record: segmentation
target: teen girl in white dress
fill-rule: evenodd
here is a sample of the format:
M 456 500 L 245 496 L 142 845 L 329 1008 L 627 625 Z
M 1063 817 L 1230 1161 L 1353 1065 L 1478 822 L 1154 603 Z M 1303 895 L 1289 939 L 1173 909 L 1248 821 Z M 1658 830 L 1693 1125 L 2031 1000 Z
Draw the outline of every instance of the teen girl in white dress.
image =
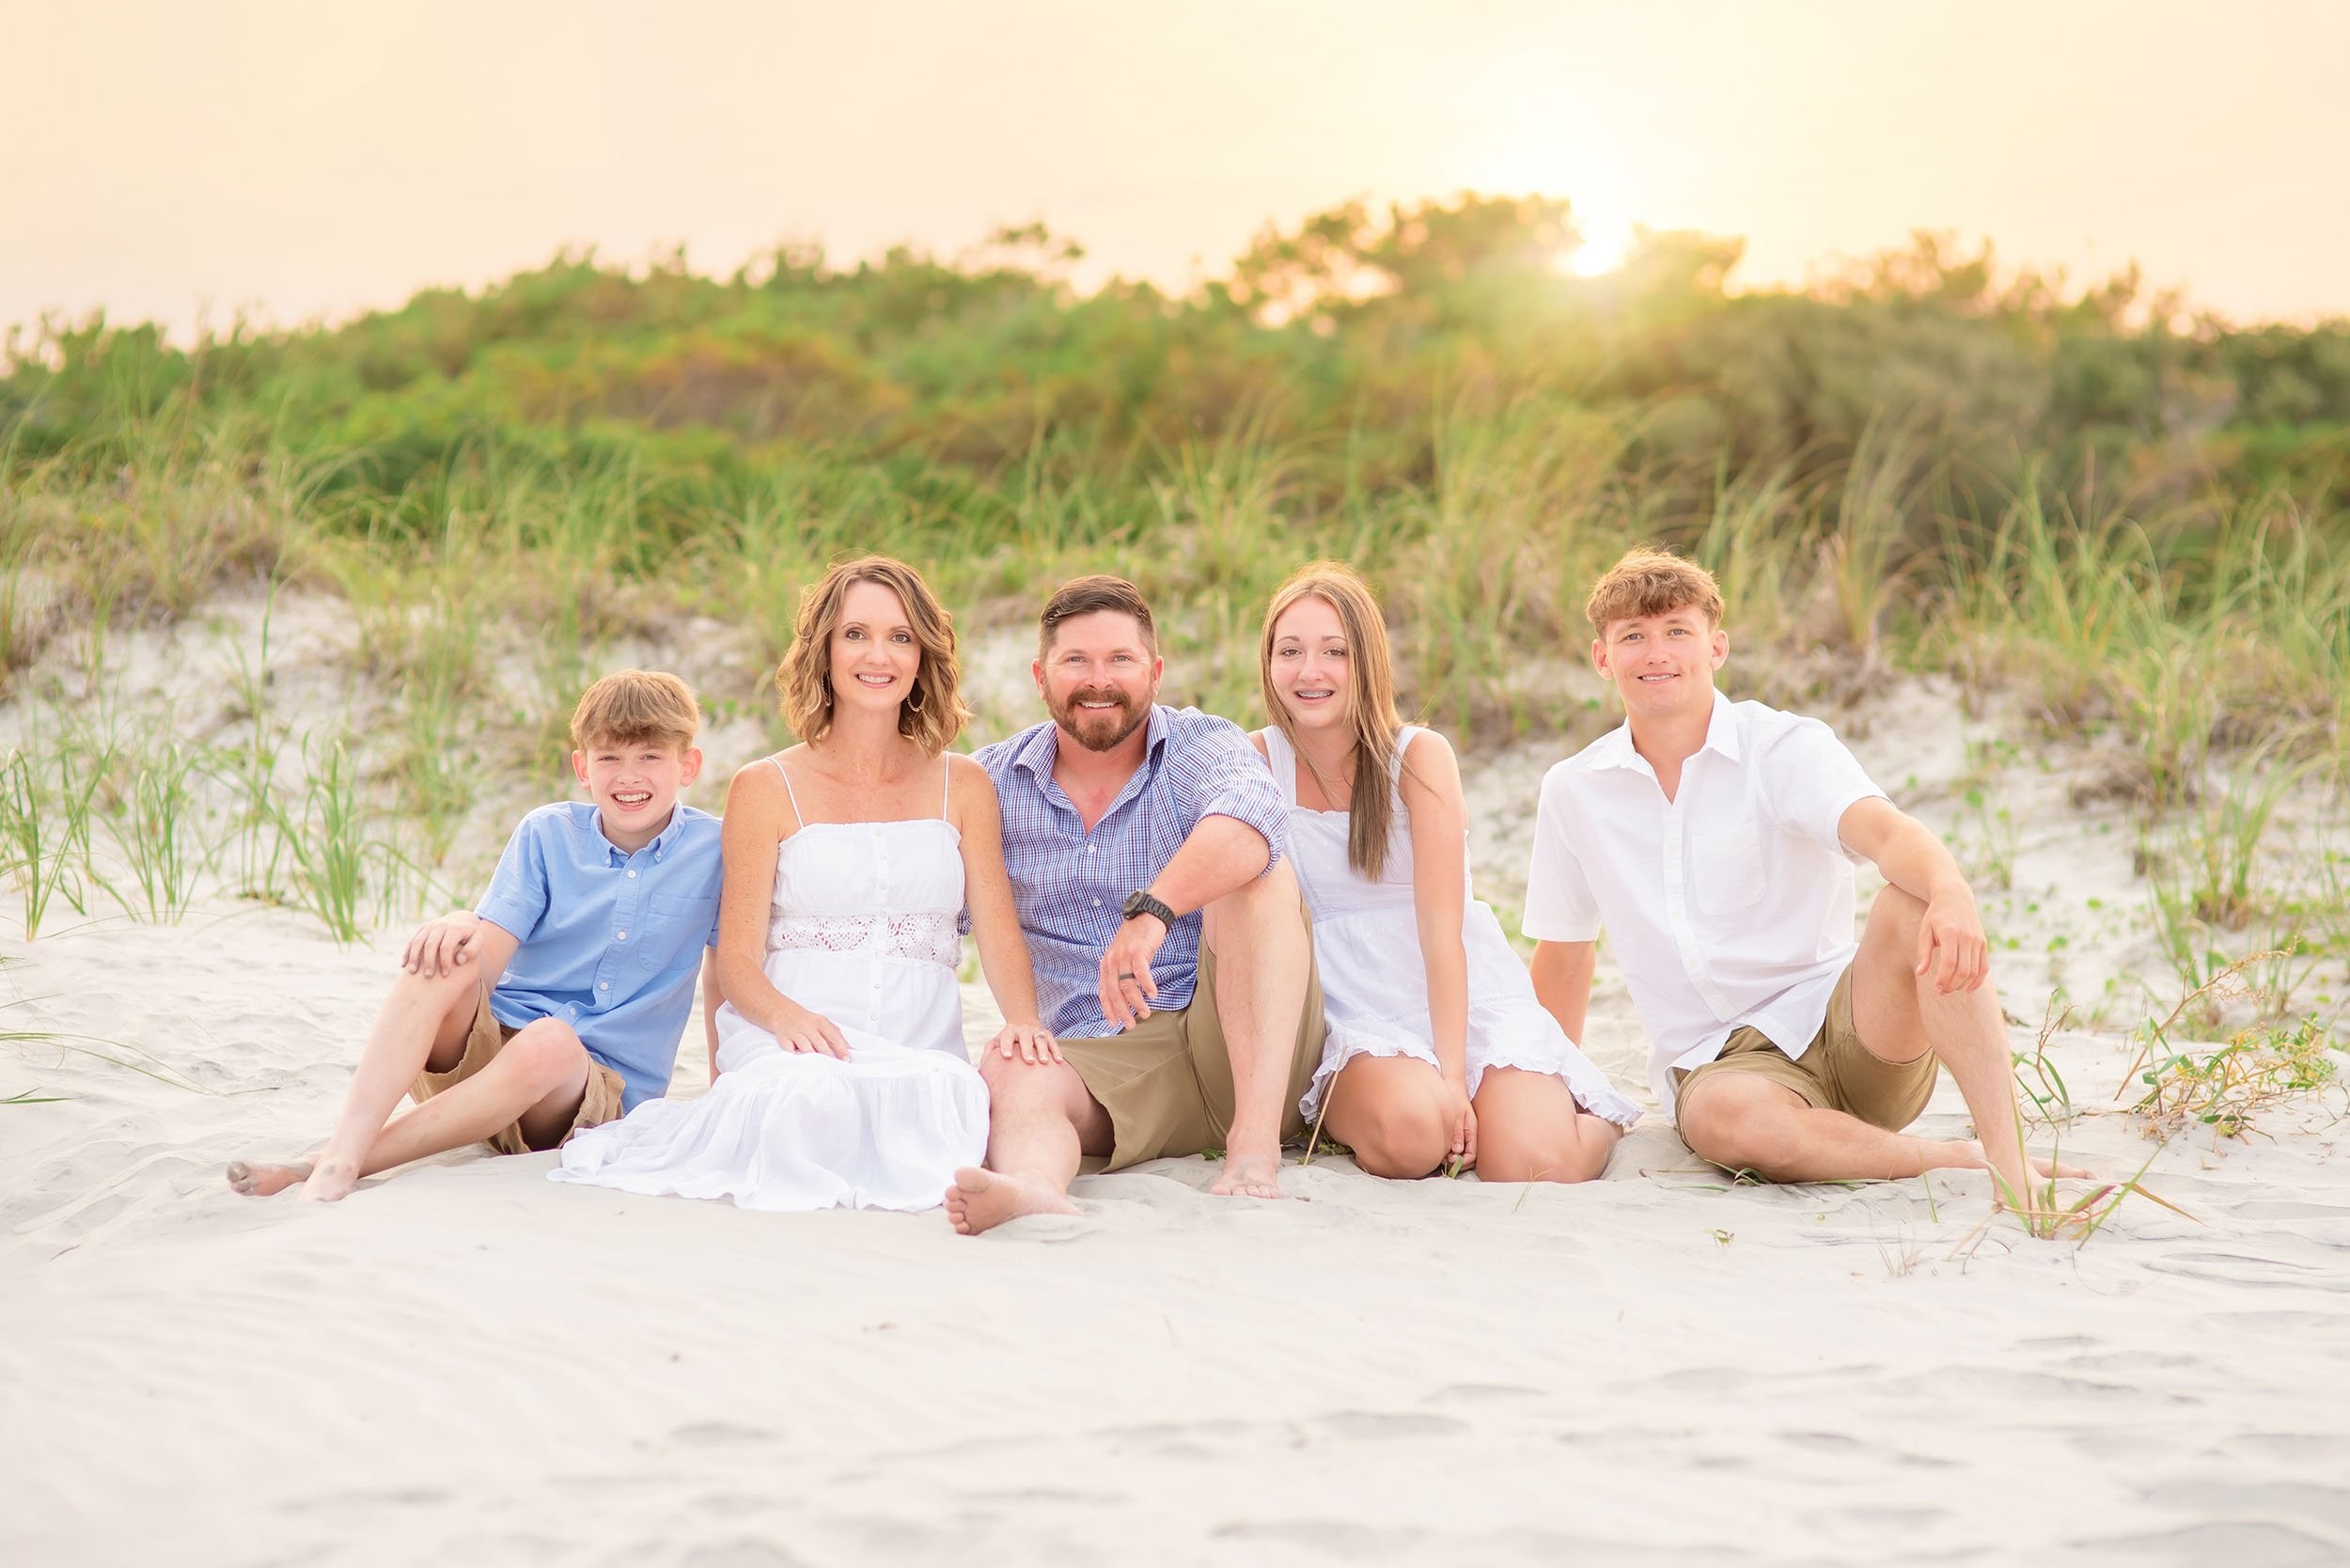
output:
M 985 974 L 1008 1024 L 990 1047 L 1031 1058 L 1056 1049 L 1037 1021 L 1033 979 L 1004 869 L 996 796 L 983 769 L 943 749 L 961 729 L 952 626 L 916 572 L 898 561 L 873 557 L 837 568 L 805 596 L 781 674 L 787 718 L 806 742 L 740 771 L 725 816 L 726 879 L 720 914 L 716 1078 L 697 1101 L 649 1100 L 624 1119 L 573 1137 L 553 1179 L 655 1194 L 730 1199 L 740 1207 L 793 1211 L 837 1206 L 911 1210 L 937 1206 L 956 1169 L 982 1162 L 988 1133 L 988 1090 L 965 1054 L 958 981 L 960 913 L 968 902 Z
M 1490 907 L 1469 895 L 1465 812 L 1456 759 L 1441 735 L 1399 721 L 1385 626 L 1368 587 L 1346 567 L 1324 561 L 1300 570 L 1272 599 L 1260 642 L 1264 703 L 1276 723 L 1253 736 L 1288 799 L 1290 855 L 1309 906 L 1328 1025 L 1324 1058 L 1301 1107 L 1373 1175 L 1416 1178 L 1453 1164 L 1474 1164 L 1486 1181 L 1581 1181 L 1602 1173 L 1618 1137 L 1640 1113 L 1577 1048 L 1541 1003 Z

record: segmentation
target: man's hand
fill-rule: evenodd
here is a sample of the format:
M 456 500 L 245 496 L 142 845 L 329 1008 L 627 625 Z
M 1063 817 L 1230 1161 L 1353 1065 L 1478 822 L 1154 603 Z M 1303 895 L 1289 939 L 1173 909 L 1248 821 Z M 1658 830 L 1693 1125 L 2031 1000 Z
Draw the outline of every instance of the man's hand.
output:
M 1920 923 L 1914 974 L 1923 979 L 1930 974 L 1938 994 L 1979 989 L 1988 975 L 1987 940 L 1971 890 L 1962 882 L 1937 887 L 1929 901 Z
M 1016 1058 L 1031 1064 L 1064 1061 L 1054 1036 L 1038 1022 L 1006 1023 L 991 1042 L 991 1047 L 1007 1059 Z
M 1477 1131 L 1476 1117 L 1465 1080 L 1446 1075 L 1443 1079 L 1448 1105 L 1447 1121 L 1452 1128 L 1447 1169 L 1447 1174 L 1474 1166 L 1477 1154 Z
M 775 1034 L 779 1044 L 788 1052 L 822 1054 L 843 1059 L 850 1058 L 850 1046 L 837 1026 L 824 1016 L 786 1000 L 784 1012 L 776 1022 Z
M 428 979 L 438 979 L 473 961 L 482 923 L 471 911 L 457 911 L 426 923 L 412 935 L 402 954 L 401 968 Z
M 1167 928 L 1156 916 L 1141 913 L 1127 919 L 1104 954 L 1099 974 L 1099 991 L 1104 1016 L 1115 1031 L 1124 1031 L 1147 1016 L 1157 991 L 1151 971 L 1151 962 L 1163 941 Z

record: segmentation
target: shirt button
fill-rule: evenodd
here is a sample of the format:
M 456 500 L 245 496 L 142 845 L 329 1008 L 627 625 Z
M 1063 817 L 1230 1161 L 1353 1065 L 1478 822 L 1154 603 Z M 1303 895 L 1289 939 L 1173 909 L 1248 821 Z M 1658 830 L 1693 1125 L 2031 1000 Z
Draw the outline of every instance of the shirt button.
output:
M 626 872 L 627 877 L 631 879 L 635 879 L 638 873 L 635 870 L 632 869 Z
M 599 989 L 602 991 L 608 991 L 610 987 L 608 982 L 599 982 Z
M 627 934 L 624 930 L 616 933 L 616 941 L 624 942 L 627 938 Z
M 1096 898 L 1091 901 L 1092 907 L 1098 908 L 1102 906 L 1102 901 Z
M 1089 844 L 1086 852 L 1089 855 L 1096 853 L 1098 846 Z

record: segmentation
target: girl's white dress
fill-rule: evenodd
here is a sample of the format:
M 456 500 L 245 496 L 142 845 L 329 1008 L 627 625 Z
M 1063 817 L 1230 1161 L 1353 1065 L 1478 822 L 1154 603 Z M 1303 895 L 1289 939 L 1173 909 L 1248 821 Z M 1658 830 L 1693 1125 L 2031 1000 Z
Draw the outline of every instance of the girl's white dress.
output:
M 764 973 L 783 996 L 835 1023 L 851 1046 L 848 1058 L 790 1051 L 727 1004 L 717 1013 L 719 1076 L 698 1100 L 648 1100 L 620 1121 L 581 1132 L 567 1143 L 551 1179 L 650 1194 L 731 1200 L 741 1208 L 797 1211 L 838 1206 L 917 1211 L 938 1205 L 958 1167 L 980 1164 L 988 1133 L 988 1090 L 965 1055 L 958 979 L 964 878 L 959 832 L 944 818 L 852 823 L 807 823 L 778 845 Z
M 1324 998 L 1326 1032 L 1323 1058 L 1299 1108 L 1311 1125 L 1333 1075 L 1355 1055 L 1404 1056 L 1438 1065 L 1413 890 L 1413 857 L 1408 818 L 1398 785 L 1403 754 L 1422 729 L 1407 726 L 1400 732 L 1389 776 L 1393 822 L 1380 881 L 1367 882 L 1348 861 L 1349 814 L 1298 806 L 1296 753 L 1277 726 L 1261 731 L 1271 767 L 1285 797 L 1291 859 L 1312 915 L 1315 954 Z M 1621 1126 L 1631 1126 L 1640 1113 L 1579 1050 L 1535 996 L 1529 977 L 1490 907 L 1471 895 L 1465 902 L 1463 931 L 1467 982 L 1466 1085 L 1473 1098 L 1485 1071 L 1496 1066 L 1559 1075 L 1583 1109 Z M 1468 886 L 1465 834 L 1463 845 L 1465 889 Z

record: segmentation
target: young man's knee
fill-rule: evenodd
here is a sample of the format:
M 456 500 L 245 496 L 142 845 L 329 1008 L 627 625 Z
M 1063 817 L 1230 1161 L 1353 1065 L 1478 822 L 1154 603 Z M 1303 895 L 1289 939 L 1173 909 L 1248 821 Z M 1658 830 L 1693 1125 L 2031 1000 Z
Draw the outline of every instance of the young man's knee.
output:
M 1731 1085 L 1716 1085 L 1714 1094 L 1681 1118 L 1681 1132 L 1691 1150 L 1708 1162 L 1731 1170 L 1750 1170 L 1766 1177 L 1787 1168 L 1795 1149 L 1796 1130 L 1785 1107 L 1740 1093 Z
M 1897 886 L 1888 885 L 1878 892 L 1868 919 L 1868 929 L 1872 932 L 1881 931 L 1892 940 L 1896 951 L 1906 960 L 1911 956 L 1927 907 L 1923 901 Z

